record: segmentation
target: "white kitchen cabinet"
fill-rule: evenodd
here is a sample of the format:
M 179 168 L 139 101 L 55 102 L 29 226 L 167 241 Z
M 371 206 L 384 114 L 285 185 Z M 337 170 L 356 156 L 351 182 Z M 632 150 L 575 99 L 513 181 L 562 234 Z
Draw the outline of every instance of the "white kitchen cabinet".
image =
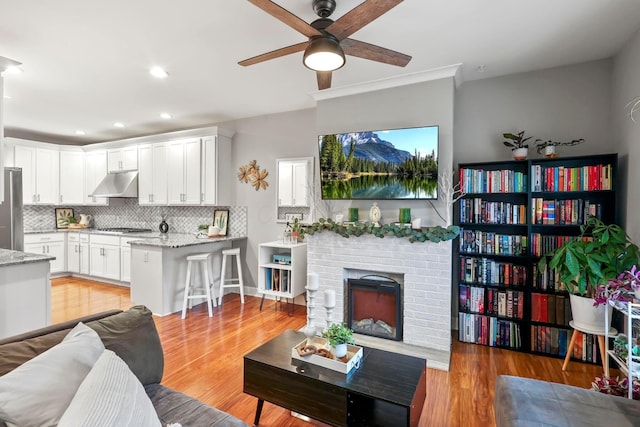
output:
M 133 240 L 139 240 L 143 238 L 139 237 L 120 237 L 120 256 L 121 260 L 120 263 L 121 276 L 120 280 L 123 282 L 131 282 L 131 246 L 129 242 Z
M 174 141 L 169 142 L 167 146 L 167 167 L 168 189 L 168 205 L 196 205 L 200 204 L 201 196 L 201 163 L 200 138 Z
M 90 235 L 89 239 L 90 267 L 90 275 L 93 276 L 106 278 L 116 280 L 120 280 L 120 238 L 117 236 L 95 235 Z
M 85 152 L 85 181 L 84 204 L 89 205 L 108 205 L 108 199 L 104 197 L 97 197 L 89 196 L 97 187 L 107 174 L 107 152 L 103 150 L 101 151 L 93 151 Z
M 108 167 L 108 172 L 121 172 L 137 170 L 138 166 L 138 153 L 137 146 L 132 146 L 124 147 L 116 149 L 110 149 L 107 151 Z
M 138 168 L 139 172 L 138 179 L 138 196 L 140 205 L 167 205 L 167 151 L 165 142 L 156 144 L 142 145 L 138 147 Z
M 58 151 L 45 148 L 39 148 L 28 146 L 16 145 L 14 149 L 14 163 L 15 167 L 20 167 L 23 171 L 22 175 L 23 187 L 23 204 L 42 204 L 53 205 L 58 203 L 59 193 L 59 160 Z
M 89 275 L 90 272 L 89 267 L 89 234 L 70 232 L 67 235 L 67 271 L 74 273 Z
M 40 254 L 56 257 L 56 259 L 50 261 L 50 273 L 58 273 L 66 271 L 66 258 L 65 233 L 38 233 L 36 234 L 28 234 L 24 236 L 24 252 Z
M 283 159 L 278 161 L 278 175 L 277 179 L 278 191 L 278 206 L 308 207 L 309 203 L 309 179 L 312 159 Z
M 231 186 L 227 184 L 231 179 L 231 138 L 222 135 L 213 136 L 202 138 L 202 196 L 201 200 L 203 205 L 231 205 Z
M 67 205 L 73 204 L 78 205 L 84 204 L 85 199 L 84 166 L 84 153 L 81 151 L 60 151 L 59 156 L 59 190 L 59 203 Z

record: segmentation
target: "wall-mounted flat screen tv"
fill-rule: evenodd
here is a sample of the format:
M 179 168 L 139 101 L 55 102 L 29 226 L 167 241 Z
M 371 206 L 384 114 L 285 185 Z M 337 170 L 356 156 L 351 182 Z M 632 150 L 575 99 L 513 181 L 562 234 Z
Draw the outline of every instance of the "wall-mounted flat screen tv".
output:
M 318 137 L 321 191 L 323 199 L 367 199 L 371 200 L 408 199 L 437 199 L 438 159 L 438 126 L 408 128 L 322 135 Z

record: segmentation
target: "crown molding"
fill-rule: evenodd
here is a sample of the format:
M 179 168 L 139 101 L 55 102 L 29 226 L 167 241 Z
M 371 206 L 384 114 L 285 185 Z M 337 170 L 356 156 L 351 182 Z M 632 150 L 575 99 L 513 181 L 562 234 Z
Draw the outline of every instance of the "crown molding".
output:
M 453 77 L 455 82 L 456 88 L 462 83 L 462 63 L 448 66 L 387 78 L 336 88 L 327 89 L 310 93 L 310 95 L 316 102 L 329 99 L 369 92 L 397 87 L 445 78 Z

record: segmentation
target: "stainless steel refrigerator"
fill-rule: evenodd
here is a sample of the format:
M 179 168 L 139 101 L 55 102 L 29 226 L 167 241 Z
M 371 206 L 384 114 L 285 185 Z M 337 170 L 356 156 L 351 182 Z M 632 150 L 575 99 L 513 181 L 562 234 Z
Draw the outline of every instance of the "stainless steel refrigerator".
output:
M 24 236 L 22 186 L 22 172 L 21 168 L 7 168 L 4 168 L 4 201 L 0 205 L 0 248 L 9 249 L 20 251 L 24 251 Z

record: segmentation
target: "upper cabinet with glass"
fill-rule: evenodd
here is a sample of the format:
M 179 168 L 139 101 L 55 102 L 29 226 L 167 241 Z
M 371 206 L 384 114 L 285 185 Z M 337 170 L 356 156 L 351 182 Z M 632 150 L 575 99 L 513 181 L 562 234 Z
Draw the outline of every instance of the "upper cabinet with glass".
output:
M 313 157 L 303 158 L 277 159 L 277 216 L 278 222 L 285 222 L 292 220 L 292 218 L 302 216 L 301 220 L 306 223 L 311 222 L 312 203 L 313 169 L 314 162 Z

